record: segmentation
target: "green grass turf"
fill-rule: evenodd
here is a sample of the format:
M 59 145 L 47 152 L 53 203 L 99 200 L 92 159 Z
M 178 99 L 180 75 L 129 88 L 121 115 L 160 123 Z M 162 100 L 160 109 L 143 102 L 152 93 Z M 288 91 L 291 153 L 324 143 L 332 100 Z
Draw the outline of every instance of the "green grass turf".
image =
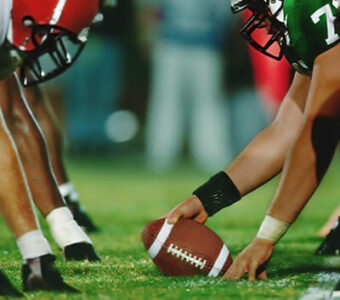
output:
M 68 283 L 79 289 L 82 293 L 74 295 L 62 293 L 40 292 L 24 293 L 27 298 L 46 299 L 213 299 L 298 299 L 310 286 L 328 290 L 335 284 L 340 266 L 340 258 L 324 258 L 316 257 L 312 254 L 321 241 L 316 235 L 317 230 L 327 218 L 329 213 L 339 204 L 340 158 L 335 159 L 331 168 L 320 188 L 289 232 L 277 246 L 269 268 L 269 281 L 248 282 L 245 278 L 237 282 L 230 282 L 202 277 L 172 278 L 162 275 L 147 256 L 140 239 L 140 230 L 145 223 L 160 216 L 181 200 L 190 195 L 191 191 L 210 176 L 186 164 L 165 174 L 154 174 L 146 170 L 138 158 L 115 159 L 105 158 L 73 158 L 67 160 L 72 178 L 80 193 L 82 202 L 101 229 L 100 233 L 90 235 L 103 261 L 97 263 L 64 262 L 60 251 L 52 243 L 58 258 L 58 265 Z M 234 256 L 250 241 L 256 232 L 275 189 L 277 179 L 274 180 L 236 204 L 208 220 L 207 224 L 223 238 Z M 13 238 L 1 222 L 0 243 L 0 265 L 16 286 L 21 289 L 20 269 L 22 264 Z

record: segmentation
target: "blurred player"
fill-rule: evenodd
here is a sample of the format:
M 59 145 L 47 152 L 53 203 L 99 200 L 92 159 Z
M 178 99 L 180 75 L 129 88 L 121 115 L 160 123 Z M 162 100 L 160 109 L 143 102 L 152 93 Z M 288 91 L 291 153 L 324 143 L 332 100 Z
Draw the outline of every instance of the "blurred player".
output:
M 315 253 L 317 255 L 340 255 L 340 207 L 336 207 L 338 208 L 331 214 L 329 218 L 325 224 L 319 231 L 319 235 L 325 237 L 321 244 L 317 249 Z
M 322 226 L 318 232 L 318 236 L 323 237 L 327 236 L 330 232 L 333 227 L 334 227 L 340 216 L 340 206 L 338 206 L 332 213 L 329 217 L 325 224 Z
M 317 255 L 340 255 L 340 216 L 337 221 L 333 224 L 333 227 L 327 235 L 321 244 L 317 249 L 315 253 Z
M 221 209 L 237 201 L 244 195 L 252 191 L 266 182 L 282 170 L 282 176 L 275 195 L 257 235 L 249 245 L 236 258 L 233 264 L 224 277 L 228 279 L 238 279 L 248 272 L 248 279 L 267 278 L 266 265 L 270 260 L 275 245 L 289 228 L 320 183 L 331 161 L 339 140 L 340 126 L 340 59 L 339 31 L 337 28 L 339 1 L 323 0 L 275 0 L 231 0 L 232 12 L 238 12 L 247 8 L 252 12 L 252 16 L 241 29 L 243 36 L 259 51 L 273 58 L 280 59 L 283 54 L 297 71 L 287 94 L 274 121 L 260 133 L 251 142 L 225 171 L 217 174 L 193 192 L 193 196 L 182 202 L 166 215 L 172 224 L 182 217 L 193 218 L 202 223 Z M 268 42 L 260 44 L 252 38 L 252 32 L 264 29 L 268 31 Z M 272 47 L 277 41 L 280 45 L 280 51 L 276 53 L 271 52 Z
M 20 65 L 20 81 L 26 87 L 50 79 L 59 74 L 69 67 L 80 53 L 85 44 L 88 29 L 98 9 L 98 0 L 89 0 L 84 8 L 81 1 L 48 1 L 6 0 L 1 2 L 0 11 L 0 79 L 5 79 L 0 82 L 0 117 L 1 121 L 0 140 L 1 152 L 0 209 L 4 218 L 17 240 L 18 246 L 24 260 L 22 276 L 25 290 L 41 289 L 54 290 L 75 290 L 63 282 L 54 264 L 55 259 L 48 243 L 41 231 L 31 206 L 32 198 L 48 222 L 52 235 L 67 259 L 84 259 L 95 260 L 99 259 L 94 250 L 91 241 L 75 222 L 60 193 L 51 167 L 44 138 L 28 106 L 17 75 L 13 72 Z M 11 287 L 4 276 L 0 276 L 0 293 L 3 286 Z

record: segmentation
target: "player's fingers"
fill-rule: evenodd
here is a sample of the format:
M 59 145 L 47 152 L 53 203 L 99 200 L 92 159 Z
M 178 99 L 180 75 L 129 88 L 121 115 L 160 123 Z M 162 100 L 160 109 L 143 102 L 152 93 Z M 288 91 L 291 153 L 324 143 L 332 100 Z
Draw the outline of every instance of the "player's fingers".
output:
M 244 275 L 246 271 L 246 267 L 245 263 L 241 262 L 239 263 L 236 258 L 236 260 L 234 262 L 223 277 L 225 279 L 231 280 L 235 280 L 239 279 Z
M 167 212 L 167 213 L 161 216 L 160 219 L 167 218 L 169 218 L 170 214 L 170 212 Z
M 267 280 L 267 274 L 265 269 L 264 271 L 262 271 L 259 275 L 258 273 L 258 278 L 262 280 Z
M 251 281 L 255 281 L 256 279 L 256 272 L 258 265 L 259 264 L 255 261 L 252 261 L 249 266 L 248 271 L 248 280 Z
M 168 217 L 168 223 L 170 224 L 174 224 L 179 220 L 181 216 L 177 214 L 172 214 L 172 215 Z
M 168 223 L 171 224 L 175 224 L 185 213 L 181 205 L 170 212 L 167 217 L 168 219 Z
M 208 217 L 207 213 L 205 211 L 201 211 L 194 219 L 196 221 L 202 224 L 204 224 Z

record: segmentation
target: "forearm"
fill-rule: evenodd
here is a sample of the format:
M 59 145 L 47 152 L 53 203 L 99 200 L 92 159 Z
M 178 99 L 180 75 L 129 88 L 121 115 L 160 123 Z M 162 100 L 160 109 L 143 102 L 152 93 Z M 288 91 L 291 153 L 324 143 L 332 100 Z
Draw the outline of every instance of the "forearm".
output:
M 272 124 L 254 138 L 250 144 L 243 150 L 229 167 L 225 171 L 230 177 L 240 191 L 241 195 L 245 195 L 272 178 L 274 176 L 281 171 L 286 154 L 293 137 L 291 136 L 284 138 L 280 137 L 280 131 L 275 124 Z
M 304 76 L 296 74 L 292 84 L 286 96 L 281 105 L 278 113 L 272 124 L 255 137 L 251 143 L 247 146 L 229 167 L 225 170 L 235 184 L 242 195 L 245 195 L 264 183 L 280 172 L 283 166 L 284 160 L 291 145 L 296 138 L 298 130 L 302 123 L 304 106 L 306 101 L 310 80 Z
M 268 214 L 278 219 L 288 223 L 292 223 L 298 215 L 316 189 L 328 167 L 333 156 L 339 139 L 339 132 L 338 134 L 339 123 L 339 119 L 331 119 L 318 118 L 311 120 L 307 120 L 299 134 L 298 138 L 289 153 L 285 164 L 281 180 L 277 191 L 273 201 L 268 210 Z
M 336 147 L 339 141 L 340 115 L 340 87 L 339 89 L 340 75 L 339 71 L 340 65 L 338 59 L 340 52 L 340 44 L 325 52 L 316 58 L 314 63 L 313 76 L 308 97 L 303 125 L 299 132 L 298 138 L 291 149 L 287 158 L 278 190 L 268 211 L 269 214 L 281 220 L 292 223 L 315 190 L 327 169 L 332 158 Z
M 294 78 L 293 82 L 285 98 L 273 123 L 260 133 L 254 139 L 225 171 L 217 174 L 212 177 L 205 183 L 195 190 L 193 193 L 201 202 L 208 215 L 211 216 L 223 208 L 231 205 L 240 199 L 244 195 L 261 185 L 271 178 L 281 170 L 287 151 L 295 139 L 303 119 L 303 111 L 305 106 L 310 80 L 302 75 L 297 74 Z

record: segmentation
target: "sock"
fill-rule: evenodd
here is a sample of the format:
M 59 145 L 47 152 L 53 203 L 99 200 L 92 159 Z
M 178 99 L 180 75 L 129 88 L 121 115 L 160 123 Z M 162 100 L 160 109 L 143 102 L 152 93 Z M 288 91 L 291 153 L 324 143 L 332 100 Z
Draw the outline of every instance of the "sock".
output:
M 49 244 L 47 240 L 43 235 L 40 229 L 38 229 L 26 233 L 20 236 L 16 241 L 20 252 L 24 260 L 25 261 L 29 259 L 35 258 L 48 254 L 52 254 L 52 251 Z
M 67 202 L 70 203 L 78 203 L 79 199 L 79 196 L 72 182 L 69 182 L 59 185 L 59 190 L 64 199 L 68 198 L 67 199 Z
M 67 246 L 72 244 L 85 242 L 84 243 L 92 244 L 91 240 L 75 221 L 71 212 L 65 205 L 64 207 L 60 207 L 52 211 L 47 215 L 46 219 L 48 223 L 53 237 L 55 241 L 62 250 Z

